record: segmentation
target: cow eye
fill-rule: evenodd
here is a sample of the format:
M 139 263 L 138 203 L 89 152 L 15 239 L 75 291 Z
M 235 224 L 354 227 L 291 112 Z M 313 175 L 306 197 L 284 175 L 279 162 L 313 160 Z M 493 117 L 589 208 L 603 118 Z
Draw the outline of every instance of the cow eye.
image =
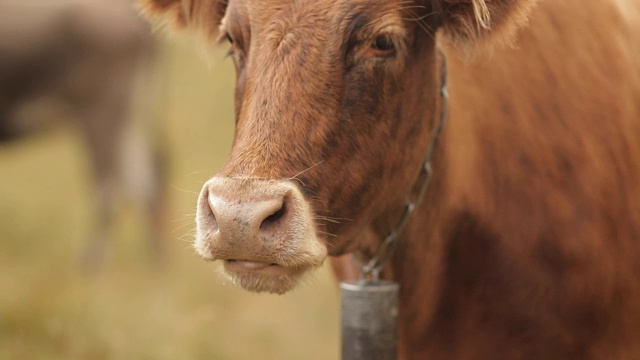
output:
M 380 56 L 392 56 L 395 52 L 395 45 L 393 41 L 390 36 L 386 35 L 380 35 L 376 37 L 372 47 L 378 54 Z
M 230 34 L 227 33 L 226 36 L 226 40 L 231 44 L 235 43 L 234 42 L 234 41 Z

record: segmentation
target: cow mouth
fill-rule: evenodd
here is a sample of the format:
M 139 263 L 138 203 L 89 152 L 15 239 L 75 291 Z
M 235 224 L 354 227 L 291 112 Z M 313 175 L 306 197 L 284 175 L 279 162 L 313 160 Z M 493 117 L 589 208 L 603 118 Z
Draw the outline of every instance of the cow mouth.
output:
M 253 273 L 269 275 L 281 275 L 287 271 L 287 268 L 284 267 L 275 263 L 262 262 L 258 261 L 242 260 L 234 259 L 224 260 L 225 270 L 230 271 L 236 273 Z
M 275 263 L 237 259 L 223 260 L 224 274 L 235 284 L 239 285 L 246 290 L 254 292 L 267 292 L 271 293 L 282 294 L 291 290 L 299 283 L 300 279 L 309 268 L 307 267 L 289 267 L 280 265 Z

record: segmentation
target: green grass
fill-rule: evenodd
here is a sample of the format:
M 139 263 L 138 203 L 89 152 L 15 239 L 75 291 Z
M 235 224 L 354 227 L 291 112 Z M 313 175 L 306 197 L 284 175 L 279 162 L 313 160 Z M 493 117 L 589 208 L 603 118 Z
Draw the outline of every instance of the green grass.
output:
M 169 263 L 163 271 L 155 271 L 149 263 L 145 245 L 140 239 L 141 229 L 135 211 L 124 211 L 114 232 L 116 240 L 110 248 L 104 271 L 91 277 L 79 270 L 78 257 L 93 222 L 92 203 L 93 189 L 82 144 L 73 128 L 69 127 L 0 148 L 0 359 L 338 359 L 338 290 L 327 268 L 322 269 L 309 281 L 292 293 L 282 296 L 249 294 L 221 281 L 213 266 L 196 257 L 189 243 L 197 194 L 203 182 L 221 166 L 231 146 L 233 127 L 233 68 L 220 54 L 212 54 L 213 65 L 208 66 L 189 43 L 164 46 L 162 67 L 168 89 L 158 105 L 170 157 L 170 218 L 168 239 Z

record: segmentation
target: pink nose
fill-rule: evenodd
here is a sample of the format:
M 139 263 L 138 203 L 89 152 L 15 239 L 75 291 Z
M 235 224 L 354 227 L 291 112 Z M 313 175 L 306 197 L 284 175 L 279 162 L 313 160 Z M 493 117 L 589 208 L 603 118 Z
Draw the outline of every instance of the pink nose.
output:
M 246 265 L 250 262 L 273 264 L 287 267 L 318 266 L 326 255 L 326 249 L 323 243 L 317 238 L 311 208 L 297 187 L 291 181 L 238 179 L 222 177 L 214 177 L 206 183 L 201 193 L 198 203 L 196 249 L 206 259 L 217 260 L 239 261 Z
M 218 241 L 222 241 L 233 245 L 243 242 L 252 242 L 269 241 L 284 235 L 278 233 L 287 231 L 289 217 L 286 216 L 290 206 L 287 193 L 274 194 L 268 197 L 253 199 L 243 199 L 242 194 L 228 195 L 209 192 L 204 210 L 209 216 L 208 226 Z

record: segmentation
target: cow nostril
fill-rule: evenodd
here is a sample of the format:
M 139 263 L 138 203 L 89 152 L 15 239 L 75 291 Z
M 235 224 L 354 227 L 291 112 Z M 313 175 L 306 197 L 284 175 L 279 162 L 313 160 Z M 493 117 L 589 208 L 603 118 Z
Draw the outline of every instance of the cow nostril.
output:
M 218 222 L 215 215 L 214 207 L 209 196 L 207 196 L 207 200 L 208 206 L 205 206 L 206 210 L 206 215 L 207 219 L 206 220 L 209 225 L 210 229 L 214 231 L 218 229 Z
M 209 221 L 211 226 L 211 230 L 217 230 L 218 228 L 218 223 L 216 218 L 213 212 L 210 209 L 208 216 Z
M 263 229 L 271 224 L 275 223 L 282 218 L 285 214 L 287 210 L 286 207 L 286 202 L 283 202 L 282 207 L 267 217 L 265 218 L 260 226 L 261 229 Z

